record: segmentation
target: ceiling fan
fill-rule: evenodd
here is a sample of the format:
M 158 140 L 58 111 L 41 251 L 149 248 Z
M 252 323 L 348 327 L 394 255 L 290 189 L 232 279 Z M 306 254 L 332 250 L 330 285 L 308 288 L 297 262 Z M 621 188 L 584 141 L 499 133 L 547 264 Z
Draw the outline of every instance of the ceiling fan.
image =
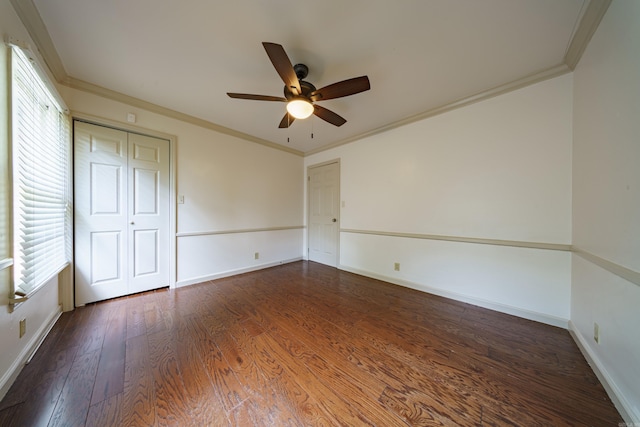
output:
M 367 76 L 363 76 L 345 80 L 318 89 L 312 84 L 303 80 L 308 74 L 308 67 L 303 64 L 292 65 L 283 47 L 278 44 L 267 42 L 262 42 L 266 52 L 279 75 L 285 84 L 284 89 L 284 97 L 237 93 L 226 93 L 231 98 L 265 101 L 287 102 L 287 111 L 279 124 L 279 128 L 288 128 L 296 118 L 301 119 L 307 118 L 312 114 L 336 126 L 342 126 L 347 120 L 330 110 L 315 104 L 315 102 L 343 97 L 359 93 L 370 89 L 370 83 Z

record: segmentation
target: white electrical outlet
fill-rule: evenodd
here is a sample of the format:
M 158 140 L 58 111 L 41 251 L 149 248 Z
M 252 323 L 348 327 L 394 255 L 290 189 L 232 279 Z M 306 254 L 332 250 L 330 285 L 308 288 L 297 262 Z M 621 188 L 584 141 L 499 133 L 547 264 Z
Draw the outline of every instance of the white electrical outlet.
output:
M 394 262 L 394 270 L 396 271 L 400 271 L 400 263 L 396 262 L 395 264 Z
M 259 252 L 255 252 L 254 257 L 255 260 L 258 260 L 260 256 Z
M 597 322 L 594 322 L 594 341 L 599 344 L 600 339 L 600 335 L 599 326 Z

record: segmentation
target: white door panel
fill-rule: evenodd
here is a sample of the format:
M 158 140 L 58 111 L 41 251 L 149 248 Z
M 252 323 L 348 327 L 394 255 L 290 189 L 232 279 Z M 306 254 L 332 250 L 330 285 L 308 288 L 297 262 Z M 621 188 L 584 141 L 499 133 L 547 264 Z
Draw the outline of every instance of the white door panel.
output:
M 96 125 L 75 122 L 75 235 L 76 305 L 80 305 L 169 285 L 169 141 L 138 135 Z
M 91 256 L 91 260 L 89 282 L 94 285 L 109 281 L 122 280 L 122 267 L 121 263 L 122 255 L 122 240 L 120 231 L 105 231 L 103 232 L 91 232 L 90 237 L 91 243 L 89 251 Z
M 90 211 L 91 215 L 120 215 L 123 213 L 121 209 L 122 195 L 122 187 L 121 183 L 122 177 L 122 165 L 105 164 L 90 162 L 90 182 L 91 188 L 89 196 L 91 206 Z
M 74 197 L 76 301 L 77 305 L 126 293 L 127 287 L 127 280 L 123 269 L 126 265 L 126 249 L 122 246 L 126 243 L 127 223 L 126 205 L 127 133 L 121 131 L 76 123 L 74 134 Z
M 154 170 L 146 170 L 138 168 L 133 170 L 134 176 L 134 190 L 133 211 L 134 215 L 139 215 L 143 214 L 150 215 L 156 215 L 159 213 L 158 208 L 160 184 L 159 179 L 159 172 Z
M 134 269 L 133 274 L 134 278 L 138 278 L 146 275 L 159 273 L 159 251 L 158 230 L 134 230 L 134 260 L 133 265 Z
M 130 280 L 131 293 L 169 285 L 169 252 L 168 248 L 169 236 L 169 146 L 168 141 L 136 134 L 129 134 L 129 173 L 130 179 L 129 198 L 131 230 L 132 234 L 129 255 L 129 261 L 132 268 Z
M 314 167 L 309 169 L 309 230 L 308 234 L 309 246 L 309 259 L 317 262 L 336 267 L 338 263 L 339 225 L 339 163 L 333 163 L 322 166 Z

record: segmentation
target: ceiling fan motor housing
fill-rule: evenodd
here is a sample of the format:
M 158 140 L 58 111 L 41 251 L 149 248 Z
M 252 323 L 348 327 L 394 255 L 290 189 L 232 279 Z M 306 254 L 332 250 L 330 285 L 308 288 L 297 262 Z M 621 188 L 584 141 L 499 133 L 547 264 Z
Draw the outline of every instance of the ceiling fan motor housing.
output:
M 316 87 L 312 84 L 306 81 L 302 80 L 298 77 L 302 92 L 302 96 L 308 99 L 312 92 L 316 91 Z M 284 94 L 286 99 L 289 100 L 296 96 L 286 84 L 284 87 Z M 304 74 L 306 77 L 308 68 L 302 64 L 298 64 L 294 67 L 303 66 L 306 70 Z M 297 69 L 296 72 L 298 75 Z

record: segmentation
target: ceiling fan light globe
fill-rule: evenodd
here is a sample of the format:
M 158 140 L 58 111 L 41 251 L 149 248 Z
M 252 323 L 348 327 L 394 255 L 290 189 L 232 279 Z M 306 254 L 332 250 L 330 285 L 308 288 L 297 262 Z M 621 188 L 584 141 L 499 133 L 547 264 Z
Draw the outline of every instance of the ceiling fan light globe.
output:
M 305 99 L 294 99 L 288 102 L 287 107 L 286 107 L 289 114 L 290 114 L 297 119 L 304 119 L 309 117 L 314 111 L 314 107 L 310 102 Z

